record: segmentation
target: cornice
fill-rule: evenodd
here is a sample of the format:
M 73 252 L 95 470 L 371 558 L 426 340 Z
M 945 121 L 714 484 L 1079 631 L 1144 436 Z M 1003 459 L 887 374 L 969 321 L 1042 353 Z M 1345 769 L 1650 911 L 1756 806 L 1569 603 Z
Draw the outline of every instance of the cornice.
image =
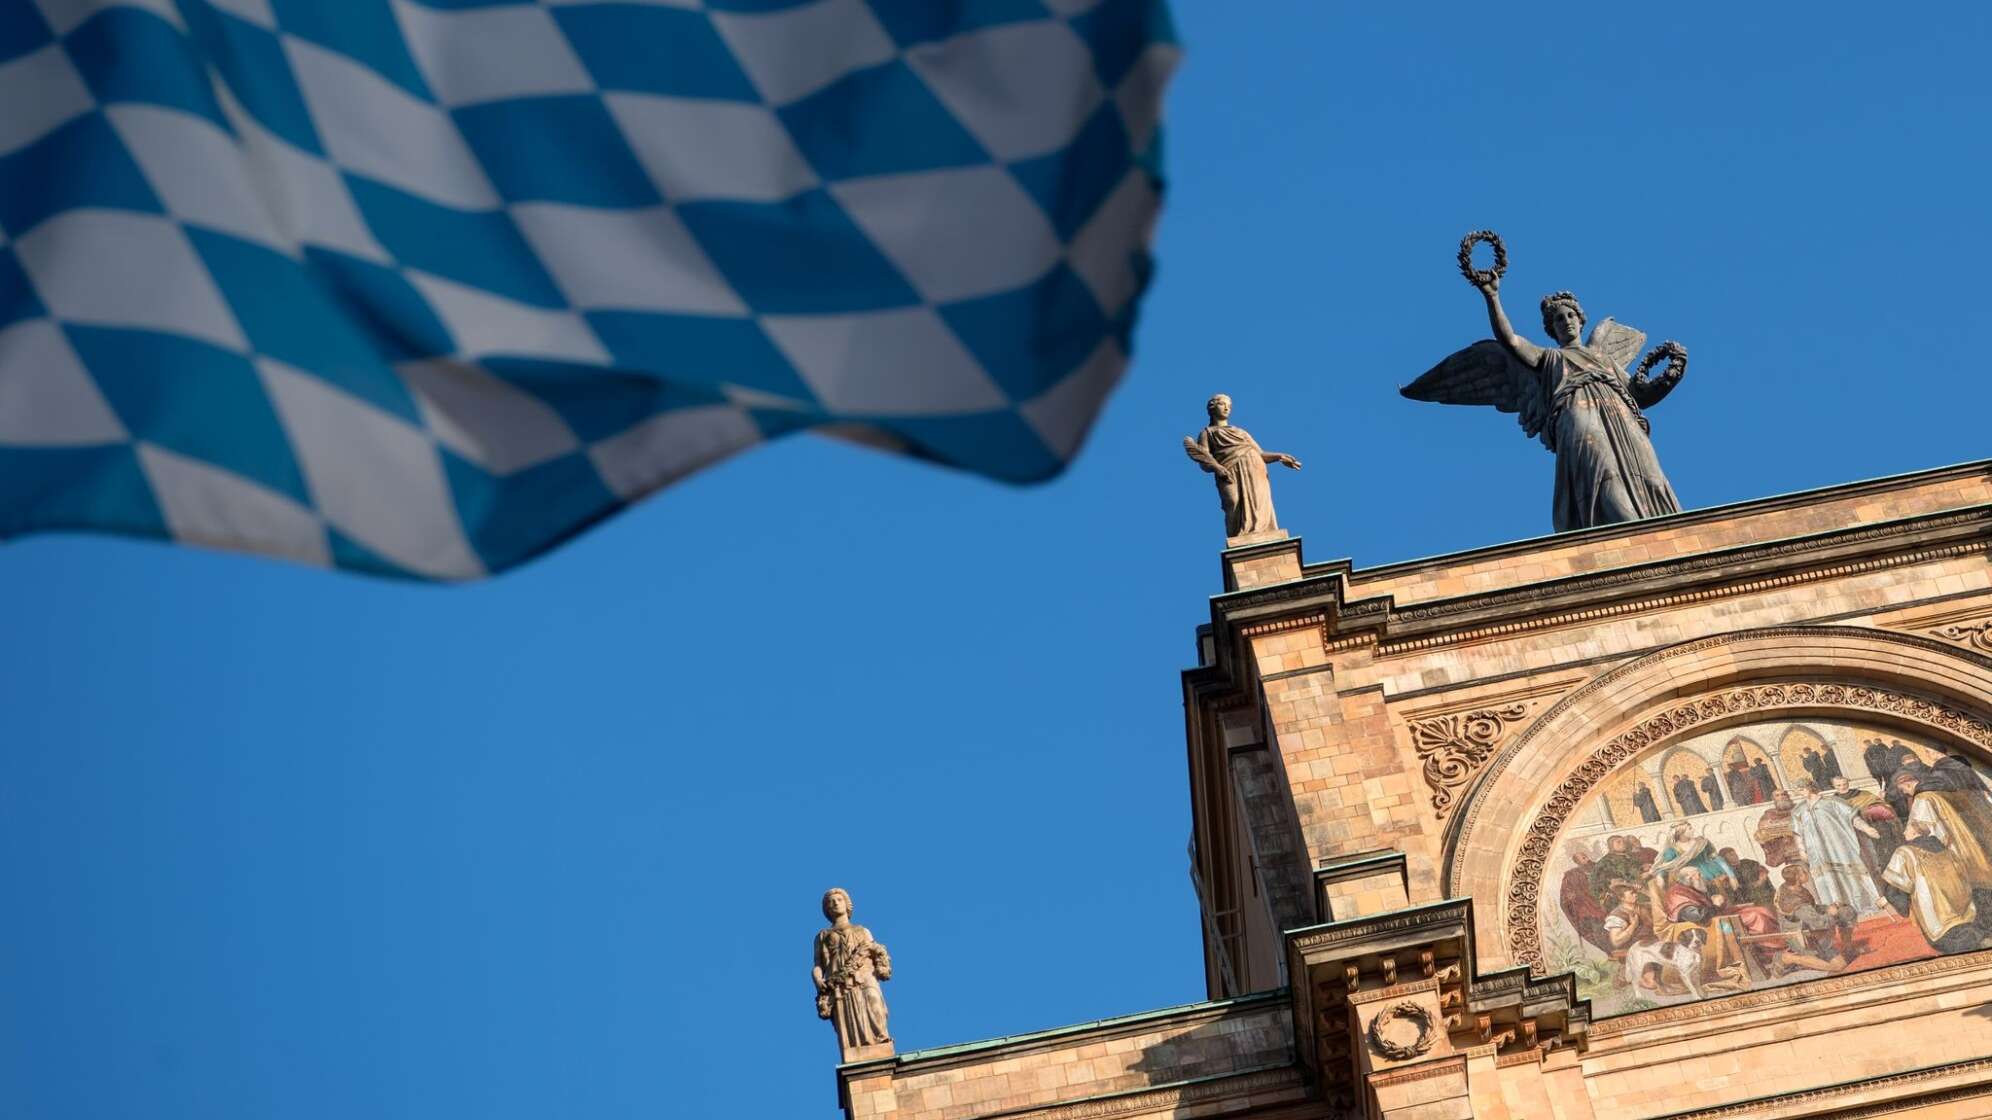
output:
M 1398 1000 L 1428 992 L 1437 992 L 1442 985 L 1437 976 L 1380 988 L 1366 988 L 1348 993 L 1345 1000 L 1352 1006 L 1363 1006 L 1387 1000 Z
M 1193 1105 L 1236 1098 L 1260 1097 L 1283 1090 L 1304 1091 L 1306 1085 L 1299 1069 L 1291 1064 L 1099 1096 L 1067 1103 L 1033 1106 L 988 1115 L 984 1120 L 1101 1120 L 1133 1114 L 1169 1112 Z
M 1992 1057 L 1984 1057 L 1810 1089 L 1666 1115 L 1655 1120 L 1715 1120 L 1773 1112 L 1800 1110 L 1796 1115 L 1833 1120 L 1851 1120 L 1992 1095 Z M 1887 1100 L 1856 1103 L 1840 1108 L 1831 1107 L 1831 1101 L 1957 1077 L 1976 1077 L 1972 1082 L 1916 1093 L 1910 1093 Z
M 1382 1088 L 1446 1076 L 1465 1076 L 1467 1068 L 1466 1058 L 1460 1055 L 1452 1055 L 1432 1061 L 1398 1068 L 1369 1075 L 1368 1084 L 1374 1088 Z
M 1961 463 L 1714 506 L 1653 518 L 1545 535 L 1380 565 L 1355 573 L 1364 579 L 1391 579 L 1454 568 L 1462 564 L 1529 555 L 1547 548 L 1576 543 L 1597 544 L 1628 538 L 1657 528 L 1680 529 L 1803 507 L 1917 488 L 1947 481 L 1992 475 L 1992 459 Z M 1332 561 L 1317 565 L 1302 565 L 1303 576 L 1312 576 L 1348 561 Z
M 1608 1018 L 1594 1023 L 1589 1030 L 1594 1039 L 1609 1039 L 1689 1022 L 1708 1027 L 1711 1032 L 1729 1029 L 1722 1019 L 1728 1015 L 1810 1002 L 1849 992 L 1892 989 L 1905 982 L 1986 968 L 1988 954 L 1981 950 L 1891 965 L 1864 971 L 1837 975 L 1693 1002 L 1681 1003 Z
M 1301 579 L 1215 596 L 1210 600 L 1214 663 L 1185 673 L 1185 684 L 1236 688 L 1252 637 L 1289 631 L 1318 628 L 1326 652 L 1372 646 L 1378 656 L 1390 656 L 1792 586 L 1976 553 L 1992 538 L 1992 504 L 1981 504 L 1745 545 L 1400 607 L 1392 595 L 1350 599 L 1352 589 L 1390 569 L 1357 571 L 1346 561 L 1307 567 Z M 1479 557 L 1466 553 L 1419 563 L 1439 567 Z M 1531 542 L 1535 548 L 1566 543 L 1559 537 Z M 1833 490 L 1813 493 L 1821 501 L 1838 495 Z M 1749 510 L 1725 506 L 1725 518 Z
M 1725 549 L 1412 606 L 1391 612 L 1389 630 L 1399 635 L 1427 627 L 1409 624 L 1444 624 L 1451 629 L 1439 635 L 1384 640 L 1386 654 L 1446 643 L 1770 589 L 1968 553 L 1992 533 L 1992 505 L 1984 505 Z M 1461 624 L 1504 618 L 1503 622 L 1474 627 Z M 1520 607 L 1522 618 L 1506 619 Z
M 1441 936 L 1471 936 L 1470 901 L 1463 899 L 1450 899 L 1378 915 L 1355 918 L 1288 931 L 1286 937 L 1290 950 L 1302 954 L 1358 941 L 1395 940 L 1409 934 Z
M 1240 1016 L 1284 1012 L 1290 1006 L 1291 992 L 1285 987 L 1224 1000 L 1177 1006 L 1059 1027 L 1030 1033 L 927 1049 L 838 1067 L 841 1076 L 868 1075 L 888 1069 L 896 1080 L 961 1065 L 987 1062 L 1043 1050 L 1079 1046 L 1169 1028 L 1212 1022 Z
M 1978 533 L 1970 540 L 1939 547 L 1790 572 L 1755 580 L 1726 579 L 1711 586 L 1643 597 L 1596 607 L 1536 615 L 1514 622 L 1464 629 L 1428 637 L 1379 644 L 1378 655 L 1389 656 L 1443 646 L 1627 615 L 1769 590 L 1976 553 L 1982 549 L 1982 538 L 1992 534 Z M 1721 570 L 1724 564 L 1709 564 L 1709 570 Z M 1992 527 L 1992 516 L 1983 521 L 1984 526 Z
M 1571 591 L 1591 591 L 1652 582 L 1680 575 L 1692 575 L 1711 570 L 1730 571 L 1741 563 L 1812 553 L 1826 547 L 1891 539 L 1913 531 L 1941 530 L 1966 525 L 1982 525 L 1992 520 L 1992 505 L 1981 505 L 1962 510 L 1915 516 L 1872 525 L 1833 530 L 1769 542 L 1736 546 L 1681 558 L 1573 576 L 1524 587 L 1461 597 L 1397 611 L 1395 617 L 1409 621 L 1419 621 L 1537 601 L 1548 595 Z

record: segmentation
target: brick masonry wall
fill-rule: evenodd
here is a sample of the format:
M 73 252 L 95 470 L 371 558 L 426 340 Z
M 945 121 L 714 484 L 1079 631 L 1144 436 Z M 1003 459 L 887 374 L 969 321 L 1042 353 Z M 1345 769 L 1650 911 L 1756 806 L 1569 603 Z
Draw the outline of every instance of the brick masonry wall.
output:
M 929 1057 L 911 1054 L 877 1072 L 849 1080 L 850 1114 L 855 1120 L 964 1120 L 1079 1101 L 1269 1067 L 1288 1068 L 1292 1060 L 1291 1010 L 1282 998 L 1243 1008 L 1192 1009 L 1178 1015 L 1056 1034 L 1049 1039 L 1023 1039 Z

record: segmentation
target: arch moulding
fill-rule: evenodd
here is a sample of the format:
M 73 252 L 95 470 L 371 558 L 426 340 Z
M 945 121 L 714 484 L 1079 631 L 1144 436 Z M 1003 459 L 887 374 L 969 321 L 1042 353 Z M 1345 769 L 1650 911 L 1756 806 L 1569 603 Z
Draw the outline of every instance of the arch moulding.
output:
M 1584 800 L 1622 765 L 1653 747 L 1765 717 L 1798 720 L 1836 715 L 1895 725 L 1962 747 L 1976 757 L 1992 759 L 1992 659 L 1924 638 L 1884 630 L 1850 627 L 1782 627 L 1726 633 L 1666 647 L 1614 668 L 1567 695 L 1511 739 L 1472 785 L 1446 833 L 1445 895 L 1475 898 L 1475 933 L 1483 968 L 1542 964 L 1537 911 L 1544 869 L 1559 832 Z

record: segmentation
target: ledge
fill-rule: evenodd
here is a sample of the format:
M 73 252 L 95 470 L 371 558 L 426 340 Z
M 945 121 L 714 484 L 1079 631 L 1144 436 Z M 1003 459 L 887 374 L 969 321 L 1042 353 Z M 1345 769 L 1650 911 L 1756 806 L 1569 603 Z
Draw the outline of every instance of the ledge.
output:
M 917 1064 L 929 1064 L 969 1056 L 982 1056 L 1008 1049 L 1023 1049 L 1091 1034 L 1105 1034 L 1146 1027 L 1171 1020 L 1189 1021 L 1207 1017 L 1215 1018 L 1263 1007 L 1285 1006 L 1289 998 L 1289 989 L 1281 988 L 1223 1000 L 1186 1004 L 996 1038 L 905 1052 L 892 1057 L 840 1066 L 840 1071 L 872 1070 L 888 1067 L 896 1069 Z
M 1596 542 L 1635 535 L 1657 528 L 1677 528 L 1849 498 L 1882 493 L 1976 475 L 1992 475 L 1992 459 L 1984 459 L 1699 508 L 1648 519 L 1542 535 L 1357 569 L 1346 558 L 1302 566 L 1305 577 L 1348 569 L 1354 578 L 1370 580 L 1402 576 L 1474 562 L 1538 551 L 1546 547 L 1583 542 Z
M 1697 522 L 1735 522 L 1776 509 L 1831 503 L 1992 474 L 1992 460 L 1540 538 L 1361 571 L 1346 560 L 1302 565 L 1302 578 L 1211 596 L 1205 663 L 1184 672 L 1186 699 L 1194 703 L 1234 692 L 1249 679 L 1238 674 L 1254 637 L 1286 630 L 1317 628 L 1331 649 L 1368 645 L 1388 656 L 1738 594 L 1743 594 L 1969 553 L 1992 539 L 1992 504 L 1975 495 L 1931 494 L 1928 501 L 1906 501 L 1885 520 L 1864 519 L 1856 510 L 1839 510 L 1825 528 L 1789 520 L 1765 528 L 1778 534 L 1754 539 L 1733 530 L 1703 545 L 1579 571 L 1561 570 L 1463 593 L 1431 595 L 1446 567 L 1486 569 L 1488 559 L 1558 550 L 1567 557 L 1572 543 L 1667 533 Z M 1384 590 L 1392 579 L 1421 572 L 1431 579 L 1426 587 Z M 1620 555 L 1644 551 L 1627 546 Z

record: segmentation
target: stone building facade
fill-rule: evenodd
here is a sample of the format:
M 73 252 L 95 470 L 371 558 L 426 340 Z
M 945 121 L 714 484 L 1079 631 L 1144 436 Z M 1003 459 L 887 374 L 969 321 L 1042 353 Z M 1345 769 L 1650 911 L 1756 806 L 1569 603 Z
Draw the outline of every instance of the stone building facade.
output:
M 1182 676 L 1208 1002 L 987 1042 L 900 1054 L 848 1055 L 837 1076 L 850 1120 L 1393 1117 L 1407 1120 L 1992 1116 L 1992 463 L 1978 463 L 1367 569 L 1304 559 L 1298 538 L 1228 548 L 1197 665 Z

